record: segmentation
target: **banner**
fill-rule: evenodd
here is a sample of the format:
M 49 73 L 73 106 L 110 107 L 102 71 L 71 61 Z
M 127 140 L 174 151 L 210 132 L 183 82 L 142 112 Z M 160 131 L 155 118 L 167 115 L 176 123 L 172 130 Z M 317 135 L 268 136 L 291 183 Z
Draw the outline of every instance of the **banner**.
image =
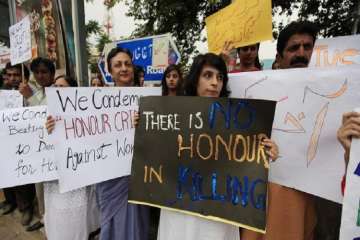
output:
M 145 73 L 144 78 L 145 81 L 161 81 L 163 73 L 168 65 L 173 64 L 177 64 L 181 61 L 181 57 L 174 42 L 169 34 L 161 35 L 137 39 L 117 41 L 112 43 L 107 44 L 104 48 L 103 52 L 100 57 L 98 64 L 100 70 L 107 84 L 113 84 L 112 80 L 111 75 L 108 70 L 106 59 L 108 54 L 113 48 L 118 47 L 126 48 L 132 53 L 133 57 L 132 61 L 134 65 L 141 66 L 144 70 Z
M 360 40 L 360 35 L 352 35 L 350 36 L 346 36 L 330 38 L 320 39 L 316 40 L 311 60 L 309 67 L 320 67 L 339 66 L 356 64 L 360 64 L 360 48 L 359 44 Z
M 19 108 L 23 106 L 23 96 L 16 90 L 0 90 L 0 110 L 11 108 Z
M 85 87 L 83 88 L 46 88 L 46 92 L 48 103 L 49 114 L 58 119 L 54 132 L 50 136 L 50 140 L 56 147 L 55 156 L 59 169 L 60 192 L 64 192 L 112 179 L 130 174 L 133 148 L 134 129 L 132 125 L 132 119 L 134 114 L 138 109 L 138 103 L 141 96 L 150 95 L 161 95 L 161 88 L 142 88 L 136 87 L 114 88 L 93 88 Z
M 229 83 L 232 97 L 253 98 L 274 100 L 278 101 L 273 128 L 273 138 L 279 146 L 280 157 L 276 162 L 271 164 L 270 170 L 269 181 L 300 190 L 330 200 L 341 203 L 342 199 L 340 184 L 344 171 L 343 150 L 336 137 L 337 131 L 341 124 L 343 113 L 354 109 L 360 103 L 360 68 L 355 67 L 344 67 L 320 69 L 294 69 L 256 72 L 252 73 L 232 74 Z
M 250 45 L 265 40 L 271 40 L 273 36 L 272 33 L 272 15 L 271 0 L 236 0 L 231 4 L 205 19 L 207 32 L 209 51 L 218 54 L 220 53 L 226 42 L 232 41 L 234 47 L 238 47 Z
M 0 112 L 1 119 L 0 124 L 0 134 L 2 141 L 0 145 L 0 149 L 1 155 L 0 160 L 1 164 L 0 173 L 0 188 L 10 187 L 15 186 L 52 180 L 57 179 L 56 164 L 54 161 L 54 146 L 47 141 L 47 133 L 45 127 L 45 123 L 47 115 L 46 106 L 38 106 L 36 107 L 20 108 L 4 110 Z
M 19 22 L 9 28 L 10 46 L 10 56 L 11 64 L 14 65 L 25 62 L 31 59 L 32 55 L 31 48 L 31 44 L 30 21 L 30 17 L 26 16 Z
M 340 233 L 340 240 L 355 240 L 360 239 L 360 188 L 359 190 L 360 182 L 360 139 L 352 139 L 350 158 L 347 171 L 346 180 L 346 185 L 343 203 L 341 224 Z M 357 110 L 359 113 L 360 109 Z
M 148 97 L 141 99 L 139 126 L 136 130 L 135 145 L 129 193 L 129 202 L 154 206 L 231 224 L 264 233 L 265 227 L 267 178 L 269 164 L 264 148 L 259 142 L 266 136 L 270 136 L 276 103 L 272 101 L 217 98 L 183 97 Z

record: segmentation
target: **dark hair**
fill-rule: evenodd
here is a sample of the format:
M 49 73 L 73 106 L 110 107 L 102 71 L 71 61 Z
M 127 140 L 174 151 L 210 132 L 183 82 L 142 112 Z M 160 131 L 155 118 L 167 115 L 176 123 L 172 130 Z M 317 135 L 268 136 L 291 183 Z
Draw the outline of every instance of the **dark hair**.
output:
M 61 78 L 64 78 L 67 83 L 68 83 L 70 87 L 78 87 L 78 85 L 77 81 L 73 78 L 69 76 L 64 75 L 60 75 L 55 78 L 55 83 L 56 81 L 57 80 Z
M 183 79 L 182 72 L 180 66 L 174 64 L 170 64 L 166 69 L 163 75 L 161 83 L 162 87 L 162 94 L 163 96 L 167 96 L 169 92 L 169 90 L 166 81 L 166 75 L 175 70 L 178 74 L 179 75 L 179 79 L 177 83 L 176 94 L 177 95 L 182 95 L 182 87 Z
M 119 47 L 116 47 L 114 48 L 108 53 L 107 60 L 108 71 L 111 72 L 111 59 L 117 55 L 119 53 L 124 53 L 128 55 L 130 58 L 132 62 L 132 53 L 127 49 Z
M 143 68 L 141 67 L 143 66 L 135 65 L 134 68 L 134 86 L 140 86 L 140 79 L 139 74 L 141 73 L 145 73 Z
M 260 62 L 259 58 L 258 53 L 260 47 L 260 43 L 256 43 L 257 51 L 257 55 L 255 61 L 255 67 L 259 69 L 260 70 L 262 70 L 263 67 L 261 63 Z M 242 47 L 238 47 L 237 50 L 238 55 L 240 56 L 240 52 L 241 48 L 244 48 Z M 253 45 L 255 44 L 250 44 Z M 248 46 L 243 46 L 246 47 Z
M 102 86 L 105 86 L 105 84 L 101 76 L 98 76 L 91 78 L 90 82 L 90 86 L 91 86 L 94 79 L 97 79 L 101 82 Z
M 215 54 L 211 53 L 202 54 L 197 56 L 194 60 L 187 77 L 185 80 L 184 89 L 186 96 L 197 96 L 197 88 L 201 72 L 204 66 L 207 65 L 216 68 L 223 76 L 223 86 L 220 93 L 220 97 L 229 97 L 230 92 L 227 88 L 228 78 L 226 65 L 223 59 L 219 56 Z
M 30 67 L 31 71 L 34 72 L 35 72 L 38 67 L 42 64 L 48 69 L 51 74 L 51 75 L 55 75 L 55 66 L 53 62 L 49 59 L 40 57 L 38 57 L 31 62 Z
M 279 55 L 283 57 L 283 52 L 286 46 L 288 41 L 293 35 L 298 34 L 305 34 L 310 35 L 313 39 L 313 44 L 315 44 L 319 29 L 318 28 L 314 23 L 307 21 L 302 21 L 296 22 L 294 21 L 289 24 L 280 32 L 277 43 L 277 51 Z
M 13 69 L 13 68 L 17 69 L 21 74 L 22 72 L 22 68 L 21 64 L 17 64 L 13 66 L 12 66 L 10 62 L 8 62 L 5 67 L 5 73 L 6 75 L 6 71 L 9 69 Z M 24 64 L 23 68 L 24 66 L 24 75 L 25 79 L 29 79 L 30 74 L 28 69 Z

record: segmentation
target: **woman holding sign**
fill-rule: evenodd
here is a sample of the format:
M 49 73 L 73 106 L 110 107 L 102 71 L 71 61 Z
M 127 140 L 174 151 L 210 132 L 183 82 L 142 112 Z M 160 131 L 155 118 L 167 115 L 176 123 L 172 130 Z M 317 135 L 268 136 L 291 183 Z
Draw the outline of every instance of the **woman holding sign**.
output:
M 260 43 L 250 45 L 236 48 L 237 56 L 238 56 L 240 61 L 240 65 L 239 68 L 235 67 L 236 68 L 229 72 L 233 73 L 246 72 L 256 71 L 260 71 L 262 70 L 262 66 L 259 60 L 258 51 L 259 53 Z M 220 55 L 227 63 L 230 61 L 230 53 L 232 50 L 232 42 L 225 42 L 225 44 L 222 51 Z
M 97 184 L 96 189 L 100 207 L 101 223 L 101 228 L 100 239 L 103 240 L 115 239 L 138 240 L 146 240 L 148 236 L 149 220 L 149 208 L 147 207 L 128 203 L 128 194 L 129 176 L 125 176 L 107 181 Z M 119 48 L 114 48 L 108 53 L 107 62 L 108 69 L 117 87 L 130 87 L 133 85 L 134 71 L 134 67 L 132 61 L 132 55 L 127 49 Z
M 197 217 L 174 212 L 162 209 L 158 234 L 158 240 L 184 240 L 240 240 L 239 228 L 228 224 L 208 220 Z M 227 89 L 228 78 L 226 65 L 222 58 L 212 53 L 197 56 L 192 65 L 188 76 L 185 82 L 185 95 L 189 96 L 212 97 L 228 97 L 229 93 Z M 269 139 L 263 140 L 263 145 L 268 147 L 267 153 L 272 159 L 276 159 L 278 156 L 278 152 L 276 144 Z
M 91 222 L 98 219 L 98 213 L 97 209 L 90 209 L 89 206 L 95 205 L 95 197 L 92 197 L 92 187 L 86 187 L 64 193 L 60 193 L 59 189 L 59 185 L 57 181 L 49 182 L 44 183 L 44 196 L 45 212 L 44 219 L 46 234 L 48 240 L 66 239 L 79 240 L 88 240 L 90 231 L 95 231 L 98 227 L 98 222 Z M 76 81 L 72 78 L 67 76 L 62 75 L 55 78 L 54 87 L 77 87 L 78 85 Z M 46 123 L 46 128 L 49 134 L 55 129 L 55 120 L 52 116 L 48 116 Z

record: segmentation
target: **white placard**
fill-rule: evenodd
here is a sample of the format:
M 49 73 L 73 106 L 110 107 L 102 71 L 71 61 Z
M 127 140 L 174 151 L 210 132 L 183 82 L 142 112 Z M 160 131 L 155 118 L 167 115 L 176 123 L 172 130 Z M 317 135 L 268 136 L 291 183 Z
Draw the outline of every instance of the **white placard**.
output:
M 349 36 L 344 36 L 331 38 L 319 39 L 316 41 L 311 60 L 309 67 L 324 67 L 350 65 L 356 64 L 360 64 L 360 35 L 353 35 Z
M 340 240 L 347 240 L 360 239 L 360 139 L 353 139 L 352 141 L 350 157 L 346 178 L 346 185 L 343 203 L 342 214 L 341 226 L 340 231 Z M 360 109 L 357 109 L 357 112 L 360 112 Z
M 17 108 L 0 111 L 0 134 L 1 138 L 0 150 L 1 154 L 0 159 L 0 188 L 15 186 L 52 180 L 57 179 L 56 166 L 54 159 L 54 146 L 50 144 L 47 139 L 47 134 L 45 129 L 46 111 L 46 106 L 36 106 L 38 107 Z
M 341 203 L 342 199 L 340 184 L 344 171 L 343 150 L 337 140 L 336 133 L 341 124 L 342 113 L 353 109 L 360 103 L 360 68 L 354 66 L 320 69 L 316 68 L 265 71 L 230 75 L 231 97 L 256 98 L 278 101 L 274 122 L 272 136 L 279 146 L 280 157 L 276 162 L 271 164 L 269 177 L 270 181 Z
M 132 126 L 132 120 L 134 112 L 138 110 L 138 105 L 140 96 L 154 96 L 161 95 L 161 88 L 142 88 L 136 87 L 114 88 L 90 88 L 47 88 L 46 93 L 48 101 L 49 114 L 61 118 L 57 122 L 54 132 L 50 135 L 52 143 L 56 146 L 55 156 L 59 167 L 59 171 L 60 192 L 64 192 L 123 176 L 129 175 L 131 171 L 131 163 L 133 151 L 134 129 Z
M 19 108 L 23 106 L 23 96 L 18 92 L 20 91 L 12 90 L 0 90 L 0 110 L 11 108 Z
M 30 60 L 32 56 L 31 47 L 30 17 L 26 16 L 19 22 L 11 26 L 10 26 L 9 30 L 10 44 L 10 56 L 11 64 L 14 65 Z

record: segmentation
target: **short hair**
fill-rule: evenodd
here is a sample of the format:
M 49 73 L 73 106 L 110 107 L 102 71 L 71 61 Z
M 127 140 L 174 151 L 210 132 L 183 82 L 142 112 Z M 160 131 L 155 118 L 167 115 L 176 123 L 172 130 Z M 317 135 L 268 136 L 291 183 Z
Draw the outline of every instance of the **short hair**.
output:
M 128 49 L 119 47 L 116 47 L 114 48 L 108 53 L 107 57 L 107 61 L 108 71 L 111 72 L 111 62 L 112 58 L 113 58 L 119 53 L 124 53 L 128 55 L 130 58 L 132 62 L 132 54 Z
M 219 56 L 215 54 L 211 53 L 207 53 L 205 54 L 201 54 L 197 56 L 194 60 L 192 64 L 188 75 L 186 79 L 185 78 L 184 91 L 186 96 L 197 96 L 197 88 L 201 72 L 204 66 L 207 65 L 216 68 L 223 76 L 223 85 L 220 93 L 220 97 L 228 97 L 230 93 L 227 87 L 228 80 L 227 69 L 226 65 L 223 59 Z
M 21 74 L 22 72 L 22 68 L 21 64 L 12 65 L 10 64 L 12 63 L 8 62 L 5 67 L 5 74 L 6 74 L 8 69 L 14 69 L 14 68 L 18 70 Z M 29 79 L 30 73 L 27 67 L 25 66 L 27 65 L 22 66 L 24 67 L 24 75 L 25 79 Z
M 35 72 L 38 67 L 42 64 L 48 69 L 51 74 L 51 75 L 55 75 L 55 70 L 56 72 L 55 65 L 50 59 L 46 58 L 38 57 L 33 60 L 30 65 L 30 68 L 32 72 Z
M 167 96 L 169 92 L 169 90 L 166 81 L 166 75 L 170 73 L 172 71 L 177 71 L 179 78 L 177 85 L 176 92 L 177 90 L 177 95 L 182 95 L 182 87 L 183 79 L 182 72 L 180 66 L 174 64 L 170 64 L 166 69 L 163 75 L 161 83 L 162 87 L 162 94 L 163 96 Z
M 54 82 L 57 82 L 55 81 L 61 78 L 64 78 L 67 83 L 68 83 L 70 87 L 78 87 L 78 85 L 77 81 L 73 78 L 69 76 L 64 75 L 60 75 L 56 77 Z
M 293 35 L 298 34 L 306 34 L 310 35 L 313 39 L 313 43 L 314 45 L 319 31 L 318 27 L 313 22 L 307 21 L 302 21 L 296 22 L 294 21 L 289 24 L 280 32 L 277 43 L 277 51 L 280 56 L 283 56 L 283 52 L 286 46 L 288 41 Z

